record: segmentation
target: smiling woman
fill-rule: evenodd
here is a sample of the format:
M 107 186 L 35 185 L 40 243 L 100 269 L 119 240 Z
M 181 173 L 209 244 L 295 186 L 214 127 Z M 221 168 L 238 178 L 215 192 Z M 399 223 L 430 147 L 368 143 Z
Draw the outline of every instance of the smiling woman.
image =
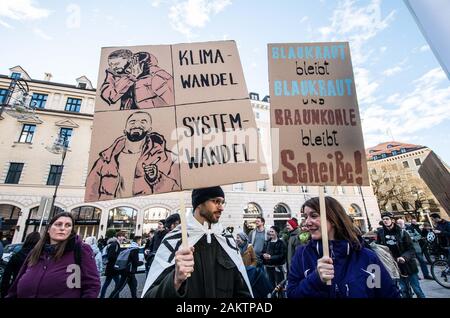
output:
M 305 202 L 301 210 L 305 218 L 305 224 L 310 234 L 312 239 L 307 245 L 298 247 L 292 260 L 288 278 L 287 294 L 289 298 L 399 298 L 399 292 L 389 274 L 375 253 L 364 246 L 360 237 L 360 233 L 352 223 L 341 204 L 333 198 L 325 197 L 326 206 L 327 230 L 328 234 L 331 258 L 323 255 L 323 251 L 321 242 L 322 232 L 320 214 L 326 211 L 320 211 L 319 198 L 315 197 Z M 331 285 L 326 284 L 331 280 Z
M 21 269 L 14 283 L 10 289 L 7 298 L 96 298 L 100 289 L 99 273 L 90 246 L 82 242 L 74 230 L 74 220 L 71 214 L 66 211 L 53 216 L 46 229 L 45 234 L 33 249 Z

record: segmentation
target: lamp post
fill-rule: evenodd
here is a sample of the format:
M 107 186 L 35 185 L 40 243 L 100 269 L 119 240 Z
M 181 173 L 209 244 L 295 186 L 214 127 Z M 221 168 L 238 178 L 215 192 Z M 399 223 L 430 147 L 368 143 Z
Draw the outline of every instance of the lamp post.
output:
M 15 78 L 11 78 L 11 82 L 6 95 L 0 106 L 0 119 L 3 119 L 2 115 L 6 107 L 10 108 L 7 111 L 9 114 L 15 117 L 21 117 L 25 113 L 30 113 L 34 112 L 34 108 L 30 102 L 31 98 L 29 94 L 29 88 L 28 84 L 25 80 L 21 78 L 17 79 Z
M 57 195 L 57 193 L 60 182 L 64 168 L 64 162 L 66 157 L 68 146 L 67 141 L 67 136 L 62 136 L 60 135 L 55 141 L 52 147 L 47 147 L 47 150 L 55 154 L 61 154 L 62 156 L 61 169 L 61 176 L 60 178 L 55 180 L 56 182 L 55 188 L 52 201 L 48 219 L 49 222 L 54 215 L 54 212 L 55 202 Z
M 359 187 L 359 192 L 360 192 L 363 203 L 364 208 L 366 216 L 368 228 L 368 231 L 372 231 L 372 228 L 370 220 L 368 214 L 363 193 L 361 186 L 357 186 Z

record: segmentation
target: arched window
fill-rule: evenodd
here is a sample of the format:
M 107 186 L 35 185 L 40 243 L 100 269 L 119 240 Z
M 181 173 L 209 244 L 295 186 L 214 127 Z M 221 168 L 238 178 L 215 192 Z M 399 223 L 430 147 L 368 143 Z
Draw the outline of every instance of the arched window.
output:
M 143 229 L 143 234 L 147 234 L 149 233 L 151 229 L 156 229 L 157 227 L 158 221 L 161 220 L 165 219 L 171 214 L 170 210 L 164 207 L 152 207 L 148 209 L 147 208 L 144 212 Z
M 114 208 L 109 211 L 108 222 L 108 228 L 111 228 L 125 232 L 126 236 L 129 238 L 134 236 L 136 223 L 137 214 L 137 210 L 130 207 L 123 206 Z

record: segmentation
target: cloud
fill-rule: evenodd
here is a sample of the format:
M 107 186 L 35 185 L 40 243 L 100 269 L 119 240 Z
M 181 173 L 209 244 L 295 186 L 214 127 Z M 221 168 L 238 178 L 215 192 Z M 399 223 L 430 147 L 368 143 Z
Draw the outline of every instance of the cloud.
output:
M 169 18 L 172 28 L 190 38 L 195 36 L 192 29 L 199 28 L 203 28 L 210 20 L 210 16 L 215 15 L 224 10 L 227 6 L 231 4 L 231 0 L 187 0 L 176 3 L 169 8 Z
M 45 18 L 50 15 L 50 10 L 37 7 L 32 0 L 2 0 L 0 7 L 0 17 L 6 17 L 10 19 L 21 21 L 34 20 Z
M 303 16 L 300 20 L 299 22 L 302 23 L 306 22 L 309 18 L 308 16 Z
M 425 52 L 430 50 L 430 49 L 429 45 L 423 45 L 423 46 L 419 48 L 420 53 L 421 52 Z
M 386 52 L 387 48 L 386 46 L 382 46 L 381 48 L 380 46 L 380 53 L 382 53 Z
M 373 96 L 379 85 L 377 81 L 372 79 L 370 73 L 367 69 L 359 67 L 355 67 L 354 70 L 356 88 L 359 102 L 362 104 L 366 104 L 375 102 L 376 98 Z
M 392 95 L 387 98 L 385 107 L 374 104 L 367 108 L 362 112 L 363 124 L 363 129 L 367 140 L 366 145 L 374 141 L 379 142 L 382 135 L 385 134 L 386 129 L 390 128 L 397 140 L 411 140 L 414 135 L 423 130 L 428 129 L 450 119 L 450 113 L 447 108 L 450 103 L 450 87 L 446 76 L 440 67 L 429 70 L 411 83 L 412 88 L 410 92 L 400 94 L 398 93 Z
M 359 7 L 355 5 L 356 0 L 341 0 L 331 16 L 331 25 L 323 27 L 319 29 L 323 41 L 337 41 L 348 40 L 351 44 L 353 60 L 354 64 L 360 64 L 366 62 L 369 58 L 371 52 L 364 49 L 363 46 L 368 40 L 374 37 L 381 31 L 386 29 L 393 20 L 395 14 L 395 10 L 391 11 L 385 18 L 382 18 L 381 11 L 381 0 L 371 0 L 369 4 L 365 6 Z
M 9 24 L 1 20 L 0 21 L 0 25 L 4 27 L 9 29 L 13 29 L 13 27 Z
M 392 76 L 402 71 L 402 68 L 399 66 L 394 66 L 394 67 L 387 69 L 383 71 L 383 75 L 387 76 L 388 77 Z
M 52 37 L 47 34 L 42 30 L 38 28 L 34 28 L 33 31 L 33 33 L 43 39 L 48 41 L 53 39 Z

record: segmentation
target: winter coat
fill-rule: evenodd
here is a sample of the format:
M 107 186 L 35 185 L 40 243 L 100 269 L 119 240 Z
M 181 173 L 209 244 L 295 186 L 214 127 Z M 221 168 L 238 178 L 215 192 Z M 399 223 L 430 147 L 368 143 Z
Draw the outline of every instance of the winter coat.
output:
M 286 248 L 285 244 L 282 240 L 278 239 L 276 242 L 268 241 L 267 240 L 265 244 L 262 252 L 260 256 L 261 259 L 264 265 L 274 265 L 276 266 L 285 264 L 286 260 Z M 270 254 L 272 258 L 268 259 L 264 259 L 263 256 L 264 253 Z
M 257 262 L 257 260 L 255 252 L 252 245 L 248 243 L 246 251 L 242 254 L 242 256 L 243 262 L 245 266 L 256 266 Z
M 440 231 L 442 233 L 437 234 L 439 241 L 440 246 L 445 247 L 449 247 L 450 245 L 450 222 L 449 222 L 445 220 L 441 220 L 440 222 L 436 224 L 435 229 Z
M 12 255 L 10 259 L 5 268 L 1 281 L 1 297 L 4 298 L 8 293 L 8 291 L 12 284 L 15 280 L 24 262 L 32 248 L 23 248 Z
M 97 270 L 93 253 L 89 245 L 83 243 L 79 237 L 76 236 L 67 243 L 64 253 L 60 259 L 56 261 L 48 251 L 44 250 L 41 255 L 37 264 L 30 266 L 25 262 L 18 275 L 7 296 L 9 298 L 97 298 L 100 290 L 100 278 Z M 75 254 L 76 244 L 79 245 L 81 256 L 79 285 L 77 284 L 76 271 L 72 266 L 76 263 Z M 68 282 L 73 282 L 73 286 L 68 284 Z
M 290 232 L 289 233 L 289 237 L 287 243 L 287 260 L 286 258 L 287 264 L 287 268 L 289 272 L 289 270 L 292 258 L 295 253 L 296 248 L 300 245 L 301 245 L 300 236 L 299 238 L 300 232 L 300 230 L 301 229 L 297 228 Z
M 102 254 L 100 250 L 97 245 L 89 245 L 91 248 L 93 252 L 97 269 L 100 274 L 102 273 L 103 269 L 103 265 Z
M 400 270 L 402 275 L 406 276 L 418 273 L 418 269 L 417 264 L 415 260 L 416 257 L 414 247 L 410 235 L 404 230 L 395 224 L 392 230 L 390 230 L 383 226 L 377 233 L 377 244 L 380 244 L 388 246 L 395 260 L 396 259 L 402 256 L 405 260 L 405 263 L 398 263 Z
M 105 276 L 113 276 L 118 274 L 114 267 L 115 263 L 120 252 L 120 245 L 117 239 L 117 238 L 114 237 L 109 239 L 107 243 L 108 243 L 106 247 L 107 255 L 106 257 L 107 261 L 105 269 Z
M 133 195 L 141 195 L 168 192 L 180 189 L 179 183 L 179 169 L 176 156 L 166 148 L 166 141 L 164 137 L 158 133 L 152 132 L 146 136 L 141 155 L 136 165 L 134 182 L 133 183 Z M 115 140 L 111 146 L 100 153 L 100 156 L 94 164 L 86 180 L 86 201 L 108 200 L 116 198 L 120 183 L 120 178 L 118 158 L 125 146 L 127 136 L 121 136 Z M 158 170 L 156 180 L 150 181 L 145 173 L 144 166 L 157 163 Z
M 306 245 L 298 247 L 292 260 L 292 264 L 288 275 L 287 298 L 400 298 L 399 292 L 389 274 L 374 252 L 366 248 L 357 251 L 350 243 L 344 240 L 334 241 L 330 241 L 330 256 L 333 260 L 334 270 L 335 276 L 330 287 L 322 282 L 317 271 L 317 261 L 323 256 L 322 241 L 312 240 Z M 367 283 L 371 281 L 372 272 L 369 265 L 378 265 L 380 278 L 379 283 L 380 288 L 376 288 L 377 278 L 373 286 Z

